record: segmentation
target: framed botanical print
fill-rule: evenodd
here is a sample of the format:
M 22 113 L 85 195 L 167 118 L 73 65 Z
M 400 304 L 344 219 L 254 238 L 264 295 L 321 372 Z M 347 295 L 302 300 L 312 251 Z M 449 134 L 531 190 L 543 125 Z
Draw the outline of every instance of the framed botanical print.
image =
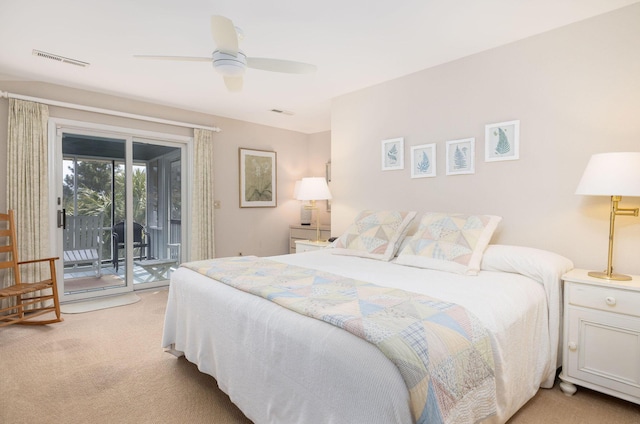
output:
M 382 170 L 399 170 L 404 169 L 404 138 L 393 138 L 393 139 L 382 140 Z
M 446 142 L 446 175 L 471 174 L 475 173 L 475 138 L 468 138 L 466 139 L 454 140 Z
M 495 161 L 514 160 L 519 159 L 519 120 L 511 121 L 485 125 L 485 162 Z
M 426 144 L 411 147 L 411 178 L 415 178 L 436 177 L 436 143 Z
M 276 152 L 270 151 L 253 150 L 240 148 L 239 153 L 240 187 L 239 186 L 240 208 L 251 207 L 273 207 L 277 206 L 277 171 Z

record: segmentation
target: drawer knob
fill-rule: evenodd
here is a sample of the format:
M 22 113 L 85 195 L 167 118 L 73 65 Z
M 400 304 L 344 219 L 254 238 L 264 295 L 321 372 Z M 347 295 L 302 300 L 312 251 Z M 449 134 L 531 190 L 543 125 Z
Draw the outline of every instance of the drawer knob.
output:
M 569 342 L 568 345 L 569 350 L 574 351 L 577 349 L 577 344 L 574 342 Z
M 609 296 L 605 298 L 606 304 L 610 306 L 614 306 L 616 305 L 616 301 L 615 297 L 613 297 Z

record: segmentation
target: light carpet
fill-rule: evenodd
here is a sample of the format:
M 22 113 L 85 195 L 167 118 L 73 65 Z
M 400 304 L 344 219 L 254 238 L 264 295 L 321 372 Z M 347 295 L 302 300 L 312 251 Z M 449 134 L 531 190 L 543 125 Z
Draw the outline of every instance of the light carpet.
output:
M 123 278 L 116 275 L 104 274 L 100 277 L 92 276 L 88 277 L 70 278 L 65 277 L 64 284 L 65 292 L 73 292 L 108 287 L 124 286 L 125 282 Z
M 126 424 L 177 423 L 246 424 L 251 423 L 218 387 L 215 379 L 198 371 L 197 367 L 184 359 L 165 353 L 160 345 L 167 297 L 167 290 L 140 292 L 141 301 L 127 306 L 66 316 L 63 322 L 45 326 L 11 326 L 0 329 L 0 423 L 20 424 L 35 423 L 94 424 L 111 423 Z M 640 406 L 582 388 L 572 397 L 564 396 L 557 385 L 552 389 L 542 389 L 507 424 L 599 424 L 603 423 L 640 424 Z
M 84 301 L 75 302 L 63 304 L 60 307 L 62 314 L 73 314 L 84 313 L 97 310 L 111 308 L 128 305 L 138 302 L 141 298 L 134 293 L 127 293 L 121 295 L 107 296 L 95 299 Z

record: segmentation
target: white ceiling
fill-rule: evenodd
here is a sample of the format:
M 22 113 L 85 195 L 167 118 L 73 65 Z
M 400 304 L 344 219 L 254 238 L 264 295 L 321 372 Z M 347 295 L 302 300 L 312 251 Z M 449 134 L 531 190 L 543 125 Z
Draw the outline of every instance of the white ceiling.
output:
M 334 97 L 597 15 L 634 3 L 639 0 L 278 0 L 0 0 L 0 78 L 41 81 L 84 89 L 313 134 L 330 129 L 330 102 Z M 135 54 L 162 55 L 209 56 L 214 49 L 210 31 L 210 15 L 228 16 L 245 34 L 240 48 L 249 56 L 285 59 L 316 64 L 319 70 L 314 75 L 292 75 L 247 69 L 242 93 L 228 93 L 221 78 L 208 63 L 137 60 Z M 33 48 L 90 63 L 88 67 L 83 68 L 33 56 Z M 294 112 L 292 116 L 272 113 L 271 108 Z

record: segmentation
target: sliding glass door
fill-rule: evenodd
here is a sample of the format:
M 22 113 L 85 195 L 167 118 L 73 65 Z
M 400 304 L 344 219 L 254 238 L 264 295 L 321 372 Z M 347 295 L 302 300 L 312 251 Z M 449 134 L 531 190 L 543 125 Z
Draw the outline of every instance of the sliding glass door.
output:
M 58 256 L 62 258 L 62 276 L 59 280 L 64 299 L 74 299 L 119 293 L 131 290 L 126 273 L 126 266 L 119 268 L 120 263 L 118 259 L 122 254 L 119 249 L 113 250 L 114 230 L 116 222 L 124 221 L 126 208 L 127 180 L 125 157 L 127 149 L 127 139 L 103 135 L 77 129 L 69 130 L 60 130 L 58 150 L 62 158 L 62 181 L 56 183 L 62 194 L 57 199 L 58 206 L 57 233 L 62 235 L 62 245 Z
M 56 132 L 56 188 L 57 224 L 56 233 L 62 263 L 58 266 L 61 296 L 61 301 L 75 300 L 121 293 L 137 289 L 166 285 L 171 274 L 182 260 L 182 200 L 186 186 L 181 178 L 186 144 L 82 128 L 60 126 Z

